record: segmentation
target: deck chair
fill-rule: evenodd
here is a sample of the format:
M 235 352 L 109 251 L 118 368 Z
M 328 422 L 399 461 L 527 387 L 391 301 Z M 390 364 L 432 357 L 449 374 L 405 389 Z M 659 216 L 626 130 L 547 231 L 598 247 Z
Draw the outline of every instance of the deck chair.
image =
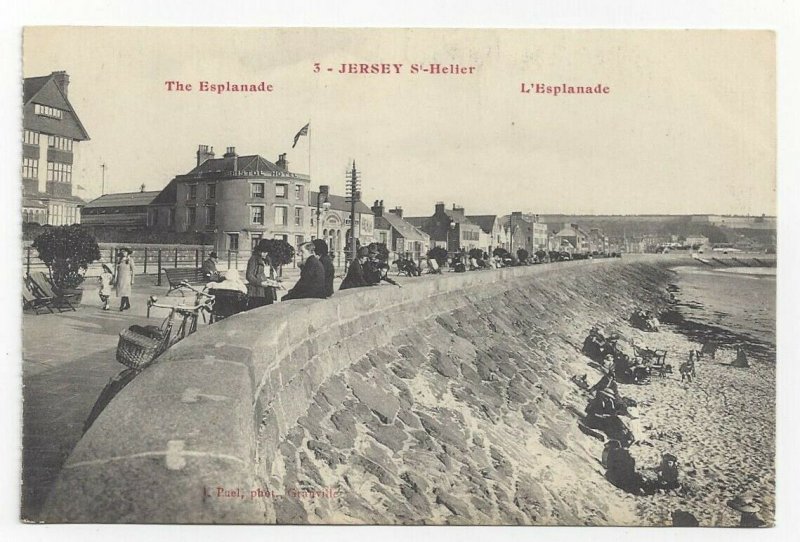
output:
M 25 280 L 23 278 L 22 285 L 23 309 L 32 309 L 38 315 L 40 310 L 44 309 L 50 313 L 52 313 L 52 299 L 44 296 L 37 297 L 30 288 Z
M 48 297 L 52 299 L 51 306 L 56 308 L 61 312 L 68 310 L 76 311 L 72 300 L 76 294 L 68 294 L 61 292 L 55 288 L 43 272 L 35 272 L 30 275 L 30 281 L 37 291 L 40 297 Z

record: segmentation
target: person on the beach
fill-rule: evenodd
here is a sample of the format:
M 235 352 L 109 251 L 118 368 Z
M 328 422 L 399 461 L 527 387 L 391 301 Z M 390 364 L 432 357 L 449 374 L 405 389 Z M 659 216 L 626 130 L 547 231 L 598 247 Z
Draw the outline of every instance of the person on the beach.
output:
M 606 478 L 615 486 L 628 492 L 636 494 L 640 492 L 641 482 L 640 477 L 636 471 L 635 465 L 635 461 L 628 450 L 623 447 L 619 441 L 615 440 L 610 440 L 604 452 L 606 471 Z
M 613 364 L 607 368 L 605 373 L 598 382 L 591 387 L 588 391 L 593 392 L 598 392 L 607 389 L 611 391 L 616 401 L 620 400 L 618 388 L 613 367 Z
M 743 368 L 748 368 L 749 364 L 745 350 L 742 345 L 737 345 L 736 350 L 736 358 L 731 365 L 732 367 Z
M 112 293 L 113 272 L 107 264 L 102 264 L 102 271 L 99 277 L 100 287 L 99 292 L 99 296 L 103 304 L 102 310 L 106 311 L 110 310 L 109 304 L 109 300 Z
M 656 471 L 658 475 L 658 488 L 666 490 L 675 489 L 679 488 L 681 486 L 679 479 L 680 474 L 679 469 L 679 465 L 677 457 L 668 453 L 662 456 L 661 464 L 657 467 Z
M 707 355 L 712 359 L 715 359 L 716 352 L 719 344 L 712 340 L 708 340 L 702 345 L 700 353 L 704 356 Z
M 744 493 L 727 502 L 728 506 L 741 513 L 740 523 L 739 527 L 760 527 L 766 524 L 764 520 L 758 515 L 760 509 L 754 501 L 753 496 L 749 493 Z
M 690 349 L 689 359 L 681 364 L 679 369 L 681 376 L 681 381 L 688 381 L 690 384 L 695 376 L 695 351 Z

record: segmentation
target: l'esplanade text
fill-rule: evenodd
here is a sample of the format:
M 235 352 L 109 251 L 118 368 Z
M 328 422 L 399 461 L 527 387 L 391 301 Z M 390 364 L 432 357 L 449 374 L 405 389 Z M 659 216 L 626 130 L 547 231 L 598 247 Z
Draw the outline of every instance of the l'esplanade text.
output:
M 581 85 L 570 85 L 563 83 L 557 85 L 553 85 L 542 83 L 525 83 L 521 83 L 520 92 L 524 94 L 537 94 L 550 95 L 555 97 L 561 95 L 570 94 L 568 95 L 580 94 L 599 95 L 610 94 L 610 87 L 599 83 L 593 86 Z

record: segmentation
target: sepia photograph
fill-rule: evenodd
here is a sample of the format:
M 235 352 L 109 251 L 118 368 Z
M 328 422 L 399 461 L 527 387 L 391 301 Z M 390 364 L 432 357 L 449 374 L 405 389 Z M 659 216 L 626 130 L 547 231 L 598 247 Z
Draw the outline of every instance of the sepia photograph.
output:
M 778 263 L 776 33 L 769 30 L 664 30 L 71 26 L 28 26 L 22 29 L 20 99 L 21 209 L 22 308 L 20 518 L 23 523 L 162 524 L 771 527 L 776 524 L 776 277 Z

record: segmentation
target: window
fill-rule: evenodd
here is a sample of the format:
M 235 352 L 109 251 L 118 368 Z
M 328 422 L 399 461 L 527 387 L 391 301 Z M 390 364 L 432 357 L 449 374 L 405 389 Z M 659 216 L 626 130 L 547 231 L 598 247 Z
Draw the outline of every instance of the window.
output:
M 264 224 L 264 206 L 258 205 L 250 205 L 251 224 L 262 225 Z
M 295 226 L 302 226 L 302 222 L 303 210 L 301 207 L 295 207 L 294 212 L 294 222 Z
M 216 184 L 208 184 L 206 187 L 206 198 L 209 199 L 216 199 Z
M 264 183 L 251 183 L 250 188 L 250 198 L 264 198 L 265 191 L 265 187 Z
M 380 242 L 379 240 L 380 243 L 387 244 L 387 232 L 380 232 L 379 234 Z
M 261 235 L 263 234 L 251 234 L 251 251 L 254 250 L 257 245 L 261 240 L 263 236 Z
M 70 183 L 71 181 L 71 177 L 72 165 L 58 162 L 47 162 L 47 181 L 52 181 Z
M 299 201 L 303 200 L 304 192 L 304 186 L 300 184 L 296 184 L 295 187 L 295 199 Z
M 38 115 L 54 118 L 59 120 L 63 118 L 63 111 L 59 109 L 52 107 L 39 104 L 34 104 L 34 113 Z
M 296 235 L 295 238 L 295 246 L 298 251 L 299 251 L 299 247 L 304 243 L 304 236 L 302 235 Z
M 191 226 L 195 225 L 196 221 L 196 208 L 194 207 L 188 207 L 187 210 L 187 226 Z
M 73 147 L 73 143 L 72 139 L 67 138 L 53 135 L 48 135 L 48 147 L 71 152 Z
M 275 193 L 276 198 L 282 198 L 284 199 L 288 197 L 288 185 L 286 184 L 276 184 L 275 187 L 276 190 Z
M 277 240 L 282 240 L 288 242 L 288 235 L 284 234 L 276 234 L 272 237 Z
M 239 251 L 239 233 L 228 233 L 228 250 L 233 251 Z
M 175 222 L 176 210 L 175 208 L 170 208 L 168 212 L 167 222 L 167 226 L 173 226 Z
M 151 209 L 150 212 L 150 225 L 154 226 L 158 224 L 158 209 Z
M 38 159 L 27 158 L 23 158 L 22 167 L 22 177 L 28 179 L 38 179 Z
M 24 143 L 32 145 L 39 145 L 40 134 L 34 131 L 25 129 L 24 132 Z
M 187 199 L 196 199 L 197 195 L 197 185 L 195 184 L 188 185 Z
M 283 226 L 287 225 L 287 219 L 288 211 L 287 207 L 277 206 L 275 208 L 275 225 L 283 225 Z
M 216 206 L 206 206 L 206 226 L 212 226 L 216 224 Z

